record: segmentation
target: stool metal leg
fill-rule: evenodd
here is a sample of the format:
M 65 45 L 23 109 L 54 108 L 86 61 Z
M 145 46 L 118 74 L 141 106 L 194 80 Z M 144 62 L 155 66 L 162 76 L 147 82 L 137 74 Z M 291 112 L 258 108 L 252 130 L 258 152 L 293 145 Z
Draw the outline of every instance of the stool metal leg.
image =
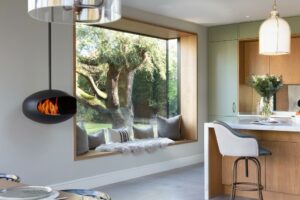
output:
M 237 184 L 237 171 L 238 163 L 240 160 L 244 160 L 246 158 L 242 157 L 239 157 L 239 158 L 235 160 L 233 167 L 232 173 L 233 175 L 232 184 L 232 188 L 230 200 L 234 200 L 236 196 Z
M 256 164 L 257 170 L 257 188 L 258 192 L 259 200 L 263 200 L 263 195 L 262 193 L 263 187 L 261 183 L 261 166 L 259 161 L 257 160 L 259 159 L 253 158 L 250 159 Z
M 263 200 L 263 195 L 262 193 L 263 187 L 261 183 L 261 167 L 260 163 L 258 159 L 254 157 L 238 157 L 240 158 L 236 159 L 234 163 L 232 172 L 233 172 L 232 186 L 231 197 L 230 195 L 230 200 L 235 200 L 236 194 L 236 190 L 251 191 L 256 191 L 258 192 L 259 200 Z M 256 165 L 257 171 L 257 183 L 242 182 L 238 182 L 237 179 L 237 172 L 238 162 L 241 160 L 245 160 L 245 164 L 248 165 L 248 160 L 250 160 Z M 248 166 L 245 166 L 246 173 L 246 177 L 248 174 Z M 238 186 L 247 186 L 251 188 L 241 188 Z M 255 188 L 252 187 L 252 188 L 249 186 L 254 186 Z

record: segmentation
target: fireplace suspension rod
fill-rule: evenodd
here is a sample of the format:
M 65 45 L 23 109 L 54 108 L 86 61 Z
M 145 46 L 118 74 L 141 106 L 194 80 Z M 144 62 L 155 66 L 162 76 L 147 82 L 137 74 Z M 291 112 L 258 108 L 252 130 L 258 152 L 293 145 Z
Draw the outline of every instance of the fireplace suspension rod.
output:
M 48 48 L 49 46 L 48 53 L 48 60 L 49 64 L 48 62 L 49 72 L 49 90 L 52 90 L 52 29 L 50 21 L 48 24 Z

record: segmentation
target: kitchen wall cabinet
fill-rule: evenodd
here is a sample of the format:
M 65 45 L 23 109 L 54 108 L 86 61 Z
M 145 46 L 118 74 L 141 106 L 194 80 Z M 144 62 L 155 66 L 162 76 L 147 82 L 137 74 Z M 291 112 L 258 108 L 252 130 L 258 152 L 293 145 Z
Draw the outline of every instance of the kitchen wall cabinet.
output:
M 259 100 L 260 102 L 260 97 L 254 89 L 249 86 L 249 82 L 252 75 L 264 75 L 270 73 L 270 57 L 268 56 L 259 55 L 258 48 L 259 45 L 257 40 L 251 40 L 249 41 L 240 41 L 239 44 L 239 111 L 242 113 L 257 113 L 257 107 Z
M 260 37 L 259 36 L 259 29 L 262 22 L 263 21 L 254 21 L 256 22 L 251 22 L 243 23 L 239 24 L 239 39 L 242 40 L 256 38 Z
M 293 16 L 295 17 L 291 17 L 285 18 L 286 20 L 289 24 L 291 29 L 291 33 L 294 34 L 299 34 L 300 32 L 300 16 Z
M 215 27 L 209 28 L 208 32 L 208 36 L 209 42 L 225 41 L 228 40 L 237 40 L 238 38 L 238 25 L 236 24 L 234 24 L 232 25 L 217 26 Z
M 261 97 L 248 85 L 251 75 L 266 75 L 264 74 L 282 75 L 283 79 L 283 83 L 286 85 L 291 84 L 300 84 L 300 57 L 297 55 L 300 55 L 300 37 L 294 36 L 291 41 L 291 52 L 289 55 L 275 56 L 267 56 L 259 55 L 258 51 L 259 47 L 258 48 L 259 44 L 258 40 L 239 41 L 239 111 L 242 113 L 257 113 L 257 105 Z M 277 98 L 276 110 L 284 111 L 288 110 L 288 106 L 285 101 L 286 94 L 287 90 L 280 89 L 282 95 Z
M 237 54 L 238 44 L 237 40 L 228 41 L 214 42 L 209 43 L 209 107 L 209 111 L 210 119 L 218 116 L 229 117 L 236 116 L 237 112 L 237 102 L 238 80 L 238 71 Z
M 270 74 L 281 75 L 283 76 L 283 80 L 284 84 L 300 84 L 300 38 L 296 37 L 292 38 L 291 47 L 291 53 L 287 55 L 270 57 Z

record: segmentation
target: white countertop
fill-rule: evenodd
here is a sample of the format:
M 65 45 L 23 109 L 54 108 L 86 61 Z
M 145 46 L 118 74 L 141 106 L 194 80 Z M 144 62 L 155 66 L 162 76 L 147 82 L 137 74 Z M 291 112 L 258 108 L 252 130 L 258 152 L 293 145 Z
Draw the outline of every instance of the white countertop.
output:
M 224 120 L 224 122 L 225 122 L 234 129 L 245 130 L 257 130 L 276 131 L 299 132 L 300 134 L 300 124 L 296 124 L 291 118 L 271 118 L 273 119 L 279 122 L 280 123 L 274 124 L 270 124 L 266 125 L 262 124 L 256 124 L 252 122 L 259 120 L 259 118 L 254 116 L 255 117 L 251 117 L 247 116 L 249 117 L 238 117 L 231 119 Z M 213 127 L 213 123 L 211 121 L 210 123 L 206 123 L 206 127 Z

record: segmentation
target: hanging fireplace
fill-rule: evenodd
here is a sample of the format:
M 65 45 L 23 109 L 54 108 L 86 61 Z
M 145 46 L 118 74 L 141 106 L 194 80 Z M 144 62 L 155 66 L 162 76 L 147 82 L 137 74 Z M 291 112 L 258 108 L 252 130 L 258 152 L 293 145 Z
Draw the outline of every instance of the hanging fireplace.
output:
M 51 23 L 48 23 L 49 38 L 48 42 L 49 42 L 49 84 L 49 89 L 47 90 L 40 91 L 31 95 L 24 100 L 23 105 L 23 112 L 25 116 L 32 120 L 40 123 L 51 124 L 59 123 L 69 119 L 76 113 L 76 98 L 70 95 L 65 92 L 58 90 L 52 90 L 52 65 L 51 61 L 52 55 L 51 56 L 52 51 L 51 32 L 52 32 L 51 27 Z

